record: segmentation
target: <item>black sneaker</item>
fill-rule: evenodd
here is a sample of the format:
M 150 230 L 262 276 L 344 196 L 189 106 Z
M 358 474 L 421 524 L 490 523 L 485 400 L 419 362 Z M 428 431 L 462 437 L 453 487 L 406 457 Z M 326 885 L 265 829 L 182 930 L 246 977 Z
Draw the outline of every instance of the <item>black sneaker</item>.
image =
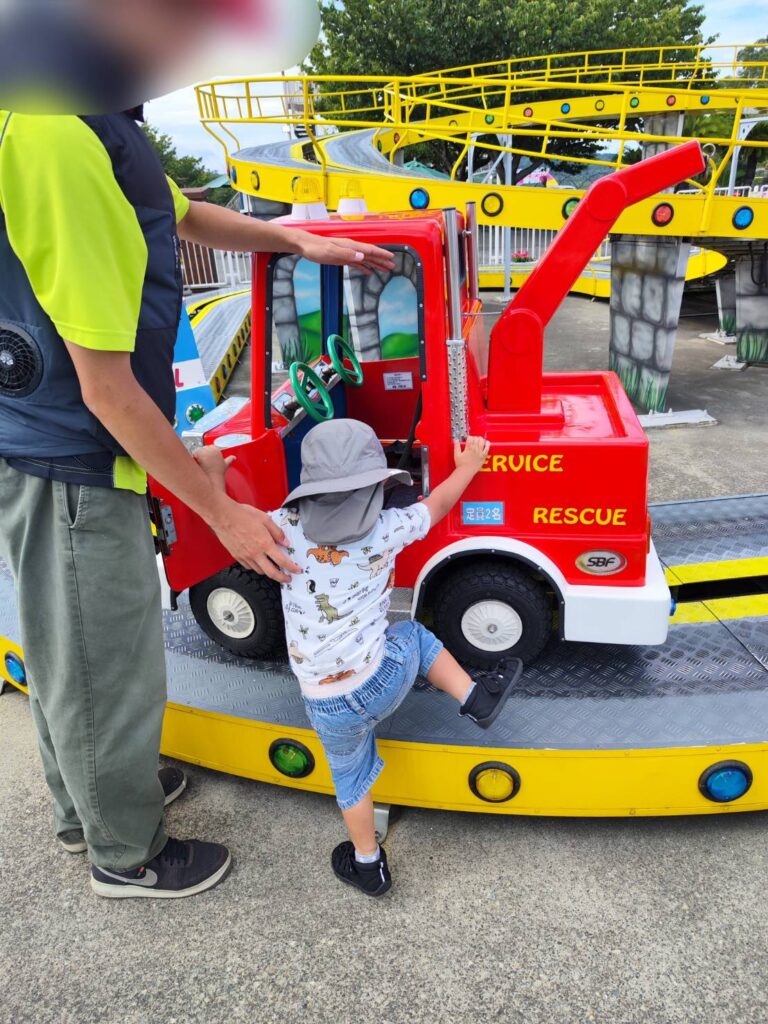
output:
M 482 728 L 487 729 L 495 722 L 509 697 L 522 672 L 523 665 L 520 659 L 508 659 L 499 663 L 494 670 L 476 673 L 473 678 L 476 685 L 470 696 L 460 709 L 459 714 L 468 717 Z
M 187 780 L 185 774 L 181 769 L 171 766 L 159 768 L 158 777 L 164 791 L 165 797 L 164 803 L 166 807 L 175 801 L 185 790 L 187 786 Z M 81 829 L 76 829 L 62 834 L 57 837 L 60 844 L 65 851 L 71 854 L 79 854 L 87 851 L 88 845 Z
M 380 859 L 367 865 L 356 861 L 354 844 L 348 840 L 335 848 L 332 854 L 332 867 L 335 874 L 341 881 L 356 887 L 368 896 L 379 897 L 386 893 L 391 887 L 392 881 L 384 848 L 380 847 Z
M 169 839 L 163 851 L 140 868 L 125 872 L 114 872 L 92 865 L 91 888 L 100 896 L 108 898 L 180 898 L 194 895 L 212 888 L 224 879 L 231 869 L 232 859 L 228 849 L 221 845 L 194 840 L 184 841 Z
M 88 848 L 82 829 L 75 829 L 57 836 L 59 842 L 62 848 L 67 852 L 71 854 L 78 854 L 86 852 Z
M 187 786 L 187 779 L 185 773 L 179 768 L 172 766 L 166 766 L 159 769 L 158 773 L 158 777 L 164 791 L 165 797 L 164 803 L 166 807 L 175 801 L 185 790 Z

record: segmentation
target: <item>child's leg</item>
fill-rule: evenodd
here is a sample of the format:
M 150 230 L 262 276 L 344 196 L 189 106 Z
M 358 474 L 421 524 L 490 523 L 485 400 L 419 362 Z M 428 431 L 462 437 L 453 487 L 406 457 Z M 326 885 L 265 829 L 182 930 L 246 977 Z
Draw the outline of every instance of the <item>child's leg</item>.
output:
M 350 809 L 341 811 L 351 840 L 357 853 L 363 856 L 371 856 L 377 852 L 378 848 L 374 823 L 374 809 L 372 797 L 369 792 L 360 802 Z
M 447 650 L 443 649 L 435 660 L 427 675 L 428 682 L 455 699 L 463 705 L 475 683 L 472 678 L 464 671 L 456 660 Z

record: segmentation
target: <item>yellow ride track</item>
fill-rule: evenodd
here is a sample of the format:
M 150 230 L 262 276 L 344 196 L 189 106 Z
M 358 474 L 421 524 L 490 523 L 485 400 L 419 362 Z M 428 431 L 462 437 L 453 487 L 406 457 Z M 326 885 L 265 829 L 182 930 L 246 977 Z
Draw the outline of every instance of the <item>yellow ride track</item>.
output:
M 233 185 L 245 194 L 281 202 L 321 200 L 333 211 L 344 198 L 363 198 L 370 210 L 380 212 L 429 207 L 459 207 L 476 200 L 480 225 L 558 230 L 583 191 L 577 188 L 506 185 L 464 180 L 471 155 L 476 166 L 504 156 L 545 161 L 556 180 L 563 164 L 597 168 L 591 173 L 608 173 L 636 160 L 643 150 L 698 138 L 707 145 L 708 171 L 665 199 L 673 209 L 664 219 L 652 216 L 661 201 L 655 197 L 626 210 L 615 227 L 616 233 L 686 237 L 726 252 L 747 242 L 768 239 L 768 189 L 733 188 L 729 177 L 733 163 L 756 149 L 758 164 L 768 157 L 768 142 L 744 137 L 747 121 L 768 116 L 768 45 L 730 47 L 675 47 L 574 53 L 524 58 L 400 78 L 307 76 L 235 79 L 200 85 L 197 90 L 201 124 L 223 145 Z M 449 178 L 428 177 L 402 166 L 425 142 L 453 143 L 455 159 Z M 243 144 L 250 125 L 288 127 L 302 141 L 247 147 Z M 561 140 L 575 139 L 598 144 L 594 156 L 563 156 L 553 151 Z M 704 252 L 691 269 L 691 276 L 714 271 L 725 263 L 718 254 Z

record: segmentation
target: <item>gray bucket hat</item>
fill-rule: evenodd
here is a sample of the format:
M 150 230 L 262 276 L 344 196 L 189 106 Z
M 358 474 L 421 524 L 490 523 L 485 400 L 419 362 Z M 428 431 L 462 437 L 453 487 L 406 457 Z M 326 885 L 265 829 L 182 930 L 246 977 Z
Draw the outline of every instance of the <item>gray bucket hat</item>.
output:
M 365 423 L 351 419 L 326 421 L 313 428 L 304 438 L 301 449 L 302 461 L 301 484 L 288 495 L 282 505 L 292 505 L 302 498 L 324 494 L 339 493 L 362 489 L 390 480 L 395 480 L 409 485 L 413 482 L 408 471 L 387 468 L 385 453 L 373 429 Z

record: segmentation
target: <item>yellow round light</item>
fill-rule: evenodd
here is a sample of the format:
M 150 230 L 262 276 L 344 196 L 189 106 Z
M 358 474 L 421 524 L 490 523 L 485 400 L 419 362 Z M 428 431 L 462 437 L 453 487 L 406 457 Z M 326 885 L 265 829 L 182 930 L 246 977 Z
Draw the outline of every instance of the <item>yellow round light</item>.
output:
M 501 803 L 509 800 L 516 795 L 520 787 L 520 778 L 517 772 L 508 765 L 498 762 L 488 762 L 477 766 L 470 774 L 469 781 L 470 787 L 474 794 L 484 801 L 492 803 Z

